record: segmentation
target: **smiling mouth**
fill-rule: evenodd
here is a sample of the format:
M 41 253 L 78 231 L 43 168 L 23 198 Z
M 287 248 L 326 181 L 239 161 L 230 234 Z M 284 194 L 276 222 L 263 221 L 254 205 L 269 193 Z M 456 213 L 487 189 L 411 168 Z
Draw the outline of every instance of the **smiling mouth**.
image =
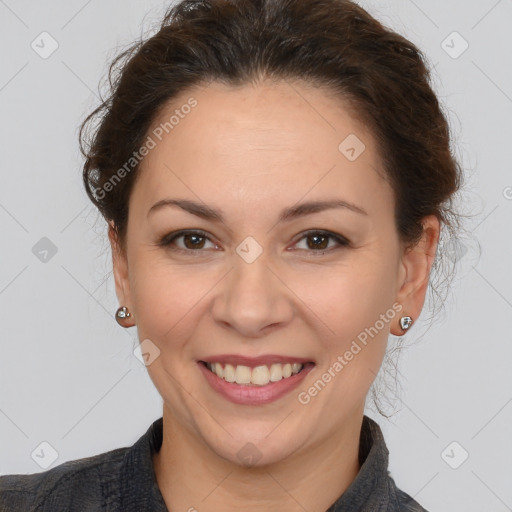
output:
M 264 365 L 253 367 L 238 365 L 225 364 L 217 362 L 212 363 L 204 361 L 200 361 L 208 370 L 227 382 L 248 386 L 263 386 L 286 379 L 290 378 L 304 370 L 304 368 L 315 365 L 311 362 L 302 364 L 298 363 L 275 363 L 271 365 Z

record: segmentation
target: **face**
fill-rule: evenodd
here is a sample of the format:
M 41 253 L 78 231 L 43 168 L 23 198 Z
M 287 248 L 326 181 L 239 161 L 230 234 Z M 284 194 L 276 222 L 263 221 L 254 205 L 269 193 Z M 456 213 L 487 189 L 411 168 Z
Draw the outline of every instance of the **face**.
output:
M 303 83 L 267 82 L 235 88 L 213 82 L 208 87 L 192 89 L 171 104 L 148 132 L 156 143 L 144 159 L 130 201 L 125 254 L 114 251 L 114 271 L 119 302 L 131 310 L 141 342 L 145 342 L 151 361 L 147 368 L 164 401 L 165 411 L 182 431 L 222 458 L 240 464 L 249 445 L 257 454 L 252 463 L 271 464 L 334 440 L 348 422 L 362 414 L 366 394 L 380 367 L 390 331 L 401 336 L 398 320 L 403 315 L 419 317 L 437 239 L 434 222 L 431 242 L 410 253 L 403 250 L 394 223 L 394 192 L 377 171 L 383 168 L 371 133 L 351 115 L 341 99 Z M 225 377 L 216 376 L 204 363 L 218 362 Z M 172 129 L 157 129 L 175 113 Z M 164 202 L 169 200 L 182 201 L 181 206 Z

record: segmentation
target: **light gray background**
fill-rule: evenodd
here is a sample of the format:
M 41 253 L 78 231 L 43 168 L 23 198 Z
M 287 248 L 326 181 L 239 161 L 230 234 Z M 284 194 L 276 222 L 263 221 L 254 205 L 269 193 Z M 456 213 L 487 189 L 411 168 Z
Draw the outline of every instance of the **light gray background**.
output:
M 162 403 L 143 366 L 132 352 L 137 345 L 136 329 L 122 330 L 112 318 L 117 306 L 104 226 L 87 200 L 81 184 L 81 159 L 76 141 L 79 122 L 97 104 L 98 84 L 117 48 L 139 37 L 141 30 L 150 32 L 166 7 L 161 0 L 60 0 L 46 1 L 0 0 L 0 142 L 0 225 L 2 236 L 0 259 L 0 473 L 31 473 L 43 470 L 30 455 L 46 440 L 59 454 L 51 466 L 132 444 L 161 413 Z M 369 414 L 381 424 L 390 450 L 390 470 L 399 485 L 432 512 L 512 511 L 512 441 L 511 319 L 512 315 L 512 167 L 510 162 L 512 102 L 511 37 L 512 1 L 421 0 L 367 1 L 361 3 L 380 19 L 408 37 L 426 52 L 434 69 L 435 86 L 449 114 L 455 137 L 455 150 L 469 176 L 464 205 L 474 216 L 467 228 L 475 240 L 463 243 L 458 275 L 444 313 L 428 331 L 423 316 L 408 335 L 412 346 L 400 358 L 402 401 L 390 422 L 369 410 Z M 58 42 L 59 48 L 47 59 L 41 58 L 30 45 L 45 30 Z M 42 262 L 32 249 L 44 236 L 52 241 L 58 251 Z M 461 461 L 465 449 L 470 457 L 456 469 L 449 467 Z M 455 30 L 470 46 L 456 59 L 464 43 Z M 456 448 L 441 453 L 455 440 Z

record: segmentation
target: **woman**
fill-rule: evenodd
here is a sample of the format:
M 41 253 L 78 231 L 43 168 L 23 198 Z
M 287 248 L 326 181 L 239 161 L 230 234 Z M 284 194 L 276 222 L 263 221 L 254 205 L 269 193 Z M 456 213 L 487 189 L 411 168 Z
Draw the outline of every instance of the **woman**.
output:
M 387 468 L 388 452 L 378 424 L 364 414 L 366 397 L 384 358 L 389 334 L 404 336 L 421 313 L 442 229 L 454 226 L 450 199 L 460 186 L 460 170 L 450 151 L 449 129 L 429 82 L 423 58 L 415 45 L 384 27 L 359 6 L 347 0 L 204 0 L 185 0 L 168 11 L 157 34 L 120 55 L 113 66 L 122 64 L 110 97 L 86 119 L 82 128 L 99 115 L 101 121 L 84 153 L 84 185 L 89 196 L 109 224 L 117 296 L 121 305 L 114 316 L 123 327 L 136 326 L 148 371 L 164 402 L 163 414 L 133 446 L 66 463 L 39 474 L 0 477 L 1 510 L 232 511 L 423 511 L 423 507 L 397 487 Z

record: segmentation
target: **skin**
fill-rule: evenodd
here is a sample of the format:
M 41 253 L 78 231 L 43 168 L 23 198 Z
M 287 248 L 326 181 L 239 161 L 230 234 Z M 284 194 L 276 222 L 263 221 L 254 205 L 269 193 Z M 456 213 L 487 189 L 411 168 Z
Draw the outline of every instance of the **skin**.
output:
M 325 511 L 347 488 L 359 472 L 358 449 L 365 398 L 383 360 L 389 334 L 403 335 L 398 319 L 406 314 L 417 320 L 423 305 L 441 227 L 436 217 L 425 217 L 423 239 L 410 251 L 400 241 L 394 223 L 394 192 L 376 171 L 383 168 L 372 134 L 352 115 L 344 101 L 303 82 L 267 82 L 233 87 L 214 82 L 206 87 L 190 89 L 166 108 L 155 127 L 193 96 L 199 104 L 144 158 L 129 204 L 126 252 L 119 249 L 114 229 L 110 229 L 116 290 L 120 304 L 128 307 L 132 315 L 125 326 L 137 325 L 140 340 L 150 339 L 161 353 L 147 368 L 163 400 L 164 437 L 161 450 L 153 457 L 156 479 L 169 510 Z M 307 358 L 317 364 L 298 388 L 272 403 L 255 406 L 234 404 L 215 392 L 199 370 L 196 360 L 227 353 L 248 355 L 279 354 Z M 381 314 L 392 309 L 393 304 L 403 307 L 308 404 L 299 403 L 298 392 L 308 390 L 365 329 L 375 325 Z M 280 210 L 304 201 L 342 199 L 364 208 L 366 215 L 346 209 L 330 209 L 278 224 Z M 176 207 L 164 207 L 147 216 L 152 205 L 163 198 L 191 199 L 223 211 L 224 222 L 207 221 Z M 166 234 L 183 229 L 200 229 L 207 233 L 195 249 L 194 240 L 181 237 L 165 248 L 157 244 Z M 355 134 L 367 147 L 354 162 L 349 160 L 337 147 L 350 134 Z M 264 252 L 249 264 L 235 250 L 247 236 L 252 236 Z M 254 443 L 261 457 L 254 466 L 243 466 L 236 453 L 248 443 Z M 340 246 L 334 238 L 304 237 L 303 232 L 311 229 L 332 231 L 348 239 L 349 246 Z M 182 254 L 172 250 L 172 246 L 189 251 Z

